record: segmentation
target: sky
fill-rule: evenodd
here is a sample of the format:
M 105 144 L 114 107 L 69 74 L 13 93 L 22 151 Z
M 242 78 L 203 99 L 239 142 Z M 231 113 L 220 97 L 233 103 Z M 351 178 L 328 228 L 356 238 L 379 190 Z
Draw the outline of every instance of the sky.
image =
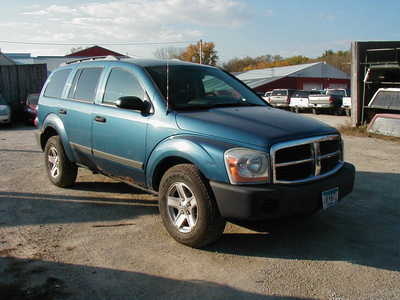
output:
M 235 57 L 256 56 L 268 54 L 286 56 L 301 55 L 315 58 L 328 49 L 339 50 L 350 49 L 351 41 L 360 40 L 400 40 L 399 0 L 330 0 L 205 0 L 98 0 L 94 1 L 74 0 L 19 0 L 17 1 L 3 1 L 0 13 L 0 48 L 2 52 L 27 52 L 36 56 L 45 55 L 66 55 L 72 47 L 97 44 L 118 52 L 136 57 L 152 57 L 157 48 L 166 47 L 184 47 L 201 39 L 214 42 L 220 58 L 220 64 Z M 66 45 L 30 45 L 5 42 L 41 43 L 64 44 Z

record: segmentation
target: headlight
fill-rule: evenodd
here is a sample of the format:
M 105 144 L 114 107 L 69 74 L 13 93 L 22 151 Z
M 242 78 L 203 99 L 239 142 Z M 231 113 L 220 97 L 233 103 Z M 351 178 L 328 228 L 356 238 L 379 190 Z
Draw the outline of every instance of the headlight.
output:
M 227 171 L 231 184 L 256 183 L 265 183 L 268 181 L 269 171 L 269 165 L 268 154 L 263 152 L 250 149 L 242 148 L 232 148 L 234 149 L 227 150 L 224 155 L 225 164 Z

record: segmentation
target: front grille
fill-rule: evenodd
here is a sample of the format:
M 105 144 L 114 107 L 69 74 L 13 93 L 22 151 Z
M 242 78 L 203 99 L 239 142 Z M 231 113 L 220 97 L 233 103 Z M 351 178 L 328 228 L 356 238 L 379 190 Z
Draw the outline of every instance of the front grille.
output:
M 271 147 L 271 156 L 273 177 L 274 183 L 300 183 L 315 180 L 332 174 L 339 170 L 343 164 L 341 139 L 339 135 L 330 135 L 320 137 L 310 138 L 277 144 Z

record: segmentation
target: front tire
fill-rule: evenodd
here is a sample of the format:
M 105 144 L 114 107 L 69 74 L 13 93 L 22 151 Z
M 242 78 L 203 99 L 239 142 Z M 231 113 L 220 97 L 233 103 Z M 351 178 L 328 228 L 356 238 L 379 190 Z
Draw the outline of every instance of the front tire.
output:
M 71 186 L 75 183 L 77 175 L 77 166 L 69 160 L 64 151 L 64 149 L 61 143 L 59 136 L 53 136 L 48 139 L 45 148 L 45 164 L 48 176 L 51 182 L 55 185 L 61 187 L 67 187 Z
M 160 184 L 159 203 L 159 208 L 163 223 L 169 234 L 177 241 L 190 247 L 199 248 L 214 242 L 221 237 L 225 227 L 226 222 L 221 216 L 207 181 L 195 166 L 190 164 L 180 164 L 169 169 L 163 176 Z

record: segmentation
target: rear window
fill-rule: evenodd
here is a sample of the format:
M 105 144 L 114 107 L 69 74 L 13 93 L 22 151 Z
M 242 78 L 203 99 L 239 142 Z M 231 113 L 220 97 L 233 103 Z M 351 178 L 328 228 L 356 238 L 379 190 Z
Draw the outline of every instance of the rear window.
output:
M 71 89 L 68 95 L 69 98 L 90 102 L 94 100 L 96 93 L 99 80 L 101 73 L 103 69 L 101 68 L 85 68 L 78 71 L 75 75 Z
M 400 89 L 398 89 L 392 88 L 394 89 L 382 90 L 378 90 L 378 91 L 375 96 L 371 101 L 368 106 L 374 108 L 379 108 L 393 110 L 400 110 Z
M 345 96 L 346 94 L 345 90 L 328 90 L 327 93 L 327 95 L 332 95 Z
M 71 71 L 71 69 L 65 69 L 57 71 L 51 76 L 50 81 L 47 86 L 45 91 L 44 96 L 49 97 L 60 98 L 62 94 L 63 89 L 67 79 Z
M 274 96 L 286 96 L 288 95 L 288 91 L 286 90 L 273 90 L 271 95 Z
M 295 98 L 308 98 L 308 96 L 310 93 L 306 91 L 298 91 L 294 92 L 292 97 Z

